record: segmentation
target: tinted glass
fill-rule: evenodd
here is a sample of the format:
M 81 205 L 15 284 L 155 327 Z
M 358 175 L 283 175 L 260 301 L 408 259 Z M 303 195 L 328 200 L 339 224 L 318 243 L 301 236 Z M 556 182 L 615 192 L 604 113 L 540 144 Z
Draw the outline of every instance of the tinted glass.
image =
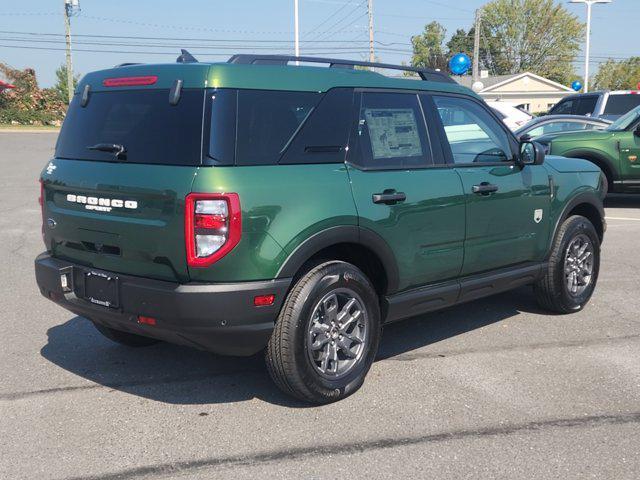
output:
M 583 130 L 588 128 L 590 129 L 595 128 L 595 126 L 582 122 L 560 121 L 551 122 L 537 127 L 531 130 L 527 133 L 532 136 L 537 136 L 545 134 L 560 132 L 569 131 Z
M 591 115 L 594 113 L 598 99 L 598 96 L 585 96 L 577 99 L 575 108 L 572 113 L 576 115 Z
M 604 110 L 604 115 L 623 115 L 625 114 L 634 108 L 640 105 L 640 95 L 636 94 L 613 94 L 608 97 L 608 100 Z
M 511 152 L 509 137 L 495 118 L 491 116 L 487 110 L 477 102 L 464 98 L 457 97 L 433 96 L 452 152 L 454 163 L 500 162 L 511 160 L 513 156 Z
M 208 155 L 207 163 L 211 163 L 215 165 L 233 165 L 235 161 L 236 116 L 237 90 L 211 90 L 207 91 L 207 117 L 208 121 L 205 127 L 205 132 L 209 134 L 204 136 L 208 139 L 207 149 Z
M 574 100 L 565 100 L 556 104 L 549 112 L 549 114 L 571 114 L 574 106 Z
M 309 92 L 268 91 L 260 90 L 239 90 L 238 95 L 236 165 L 261 165 L 276 164 L 301 124 L 305 121 L 321 98 L 323 94 Z
M 175 106 L 169 105 L 169 90 L 131 90 L 127 91 L 97 92 L 91 93 L 87 107 L 81 107 L 78 94 L 75 96 L 62 127 L 56 148 L 56 157 L 63 158 L 103 161 L 115 161 L 114 153 L 91 150 L 87 147 L 102 143 L 122 145 L 126 150 L 126 163 L 137 163 L 185 165 L 197 165 L 201 163 L 202 132 L 202 108 L 204 95 L 202 90 L 183 90 L 179 103 Z
M 336 88 L 327 92 L 301 128 L 280 160 L 280 164 L 334 163 L 344 163 L 350 127 L 353 116 L 353 89 L 343 88 Z
M 431 153 L 421 108 L 416 94 L 390 93 L 362 93 L 356 136 L 359 150 L 358 160 L 365 168 L 401 168 L 422 167 L 432 163 Z

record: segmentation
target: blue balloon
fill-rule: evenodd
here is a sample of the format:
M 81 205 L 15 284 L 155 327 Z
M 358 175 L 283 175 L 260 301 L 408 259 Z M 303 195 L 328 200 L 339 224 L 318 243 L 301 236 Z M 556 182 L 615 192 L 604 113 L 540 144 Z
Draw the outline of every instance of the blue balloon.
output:
M 577 92 L 581 90 L 583 86 L 581 82 L 579 80 L 575 80 L 571 85 L 571 88 L 575 91 Z
M 451 72 L 456 75 L 464 75 L 469 69 L 471 65 L 471 61 L 468 55 L 462 53 L 458 53 L 451 58 L 449 62 L 449 67 Z

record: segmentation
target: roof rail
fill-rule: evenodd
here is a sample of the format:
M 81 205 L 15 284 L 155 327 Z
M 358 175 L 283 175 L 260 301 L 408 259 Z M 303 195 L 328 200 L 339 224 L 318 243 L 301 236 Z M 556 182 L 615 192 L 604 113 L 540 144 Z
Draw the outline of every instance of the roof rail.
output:
M 413 72 L 418 74 L 422 80 L 450 83 L 456 83 L 453 79 L 443 72 L 432 69 L 401 65 L 397 65 L 381 63 L 328 58 L 298 56 L 278 55 L 236 54 L 229 59 L 227 63 L 242 64 L 267 65 L 287 65 L 291 62 L 297 62 L 329 64 L 330 67 L 337 68 L 347 68 L 352 69 L 358 66 Z
M 114 68 L 118 68 L 128 66 L 136 65 L 140 65 L 143 63 L 130 62 L 126 62 L 124 63 L 118 64 L 113 67 Z

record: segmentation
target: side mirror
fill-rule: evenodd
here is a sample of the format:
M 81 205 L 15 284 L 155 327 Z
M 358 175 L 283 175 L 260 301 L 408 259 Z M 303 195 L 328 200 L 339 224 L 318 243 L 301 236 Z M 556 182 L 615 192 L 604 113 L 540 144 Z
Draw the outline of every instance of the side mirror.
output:
M 634 130 L 634 135 L 638 137 L 640 137 L 640 123 Z
M 520 143 L 520 153 L 519 160 L 521 165 L 541 165 L 544 163 L 545 155 L 544 147 L 540 144 L 532 141 L 527 140 Z

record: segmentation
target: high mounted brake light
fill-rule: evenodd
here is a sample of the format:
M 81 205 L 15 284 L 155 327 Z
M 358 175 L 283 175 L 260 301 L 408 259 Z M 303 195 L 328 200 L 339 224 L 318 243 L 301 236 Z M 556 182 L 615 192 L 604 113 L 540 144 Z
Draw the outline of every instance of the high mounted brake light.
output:
M 108 78 L 102 81 L 104 87 L 109 87 L 134 86 L 143 86 L 154 85 L 157 81 L 158 77 L 154 75 L 149 76 L 142 76 L 126 77 Z
M 236 193 L 210 194 L 199 193 L 190 193 L 185 200 L 185 237 L 187 262 L 190 267 L 207 267 L 214 263 L 231 251 L 239 243 L 241 236 L 241 211 L 239 197 Z

